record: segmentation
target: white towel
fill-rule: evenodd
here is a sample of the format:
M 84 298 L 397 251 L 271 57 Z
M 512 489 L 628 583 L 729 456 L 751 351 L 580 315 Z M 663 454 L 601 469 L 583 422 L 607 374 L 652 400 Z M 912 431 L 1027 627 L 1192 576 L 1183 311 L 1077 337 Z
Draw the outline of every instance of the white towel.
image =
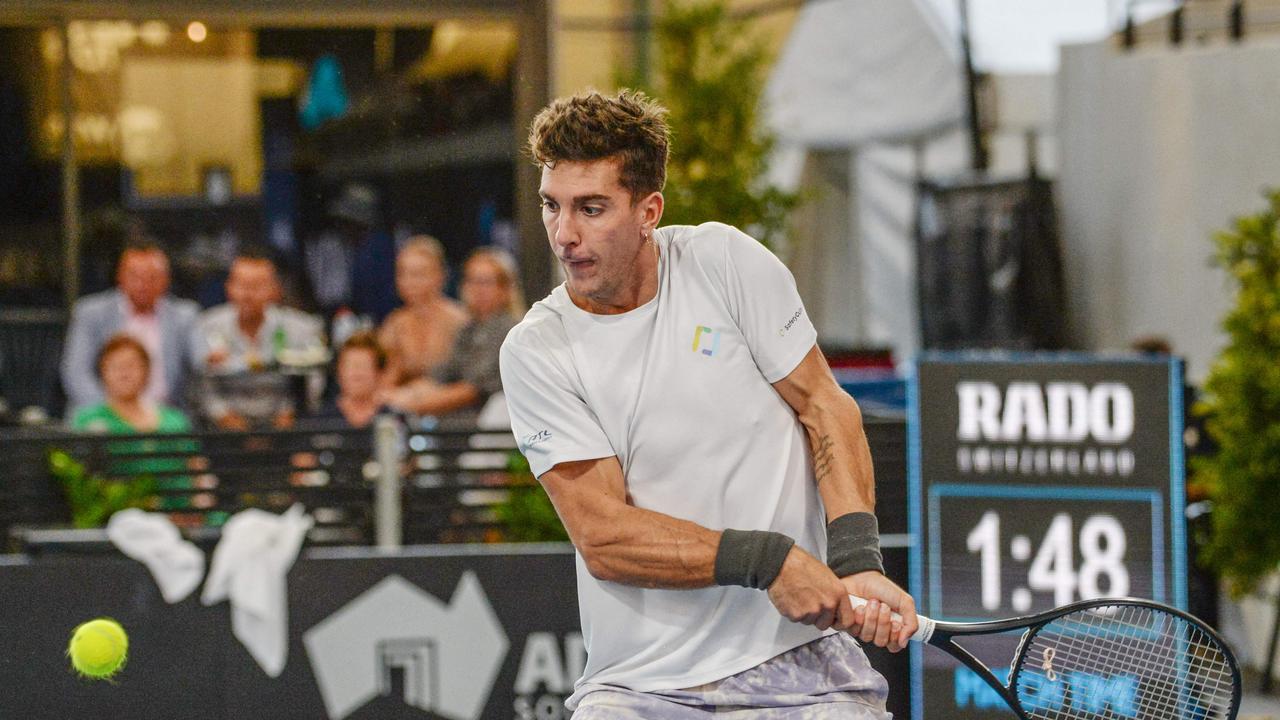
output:
M 134 507 L 113 513 L 105 530 L 110 541 L 126 555 L 145 564 L 155 580 L 165 601 L 171 604 L 185 599 L 199 584 L 205 570 L 205 555 L 199 548 L 182 538 L 176 526 L 163 514 L 145 512 Z
M 255 509 L 245 510 L 231 517 L 223 527 L 221 539 L 214 551 L 209 574 L 202 593 L 202 603 L 211 605 L 226 599 L 230 599 L 233 632 L 267 674 L 275 678 L 283 671 L 287 657 L 288 641 L 287 598 L 286 577 L 313 522 L 311 517 L 303 514 L 302 504 L 296 504 L 281 516 Z

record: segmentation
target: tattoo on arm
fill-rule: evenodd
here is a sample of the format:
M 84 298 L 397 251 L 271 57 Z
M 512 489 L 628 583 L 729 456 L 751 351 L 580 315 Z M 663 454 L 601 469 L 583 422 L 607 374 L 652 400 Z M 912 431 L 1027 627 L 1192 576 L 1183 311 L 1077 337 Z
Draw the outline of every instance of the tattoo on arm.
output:
M 824 435 L 819 438 L 814 451 L 814 467 L 816 483 L 820 485 L 830 472 L 834 462 L 834 442 L 829 435 Z

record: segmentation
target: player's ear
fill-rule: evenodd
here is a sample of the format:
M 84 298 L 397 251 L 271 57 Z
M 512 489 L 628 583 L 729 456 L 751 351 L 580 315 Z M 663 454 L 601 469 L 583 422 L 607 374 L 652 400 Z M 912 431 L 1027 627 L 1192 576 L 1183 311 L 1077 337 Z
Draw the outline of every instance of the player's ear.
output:
M 661 192 L 655 191 L 642 198 L 637 204 L 641 217 L 641 223 L 646 233 L 651 234 L 658 225 L 664 209 L 664 198 Z

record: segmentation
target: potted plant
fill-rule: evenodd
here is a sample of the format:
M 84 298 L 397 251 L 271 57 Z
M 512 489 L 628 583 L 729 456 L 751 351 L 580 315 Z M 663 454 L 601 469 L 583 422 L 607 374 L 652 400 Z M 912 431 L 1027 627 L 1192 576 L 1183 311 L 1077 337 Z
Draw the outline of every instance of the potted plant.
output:
M 67 498 L 71 511 L 73 526 L 77 528 L 94 528 L 103 527 L 112 514 L 119 510 L 131 507 L 149 509 L 154 505 L 156 486 L 155 479 L 147 475 L 114 481 L 89 472 L 83 464 L 64 451 L 55 449 L 48 453 L 49 472 L 59 481 Z
M 1268 195 L 1269 205 L 1263 212 L 1234 220 L 1232 228 L 1215 234 L 1216 264 L 1226 270 L 1236 286 L 1235 302 L 1222 321 L 1228 340 L 1212 367 L 1204 385 L 1205 396 L 1195 411 L 1207 415 L 1206 426 L 1219 451 L 1192 461 L 1197 480 L 1207 486 L 1214 501 L 1212 537 L 1206 550 L 1206 558 L 1227 580 L 1234 595 L 1247 593 L 1280 565 L 1280 538 L 1275 519 L 1280 516 L 1280 191 Z

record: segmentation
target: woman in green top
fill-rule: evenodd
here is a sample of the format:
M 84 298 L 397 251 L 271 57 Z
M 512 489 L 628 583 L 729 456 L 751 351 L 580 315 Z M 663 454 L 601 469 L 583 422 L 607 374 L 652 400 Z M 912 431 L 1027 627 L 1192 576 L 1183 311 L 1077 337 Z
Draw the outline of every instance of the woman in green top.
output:
M 111 337 L 99 351 L 96 366 L 106 400 L 101 404 L 85 408 L 75 414 L 72 425 L 74 429 L 115 435 L 191 432 L 191 426 L 185 415 L 179 410 L 152 402 L 142 395 L 148 383 L 151 363 L 149 355 L 143 345 L 132 336 L 122 333 Z M 187 469 L 186 459 L 177 457 L 143 457 L 124 459 L 132 455 L 156 453 L 177 454 L 192 454 L 197 448 L 193 440 L 176 440 L 172 441 L 144 441 L 112 443 L 107 450 L 112 455 L 124 456 L 107 469 L 113 475 L 154 475 L 157 488 L 161 490 L 191 489 L 191 477 L 173 474 Z M 161 498 L 161 509 L 177 509 L 186 507 L 190 504 L 185 496 Z
M 74 429 L 117 434 L 188 432 L 191 428 L 188 419 L 178 410 L 151 402 L 142 395 L 149 381 L 151 360 L 142 343 L 130 335 L 122 333 L 111 337 L 99 351 L 96 366 L 106 399 L 102 404 L 85 408 L 76 413 L 73 422 Z

